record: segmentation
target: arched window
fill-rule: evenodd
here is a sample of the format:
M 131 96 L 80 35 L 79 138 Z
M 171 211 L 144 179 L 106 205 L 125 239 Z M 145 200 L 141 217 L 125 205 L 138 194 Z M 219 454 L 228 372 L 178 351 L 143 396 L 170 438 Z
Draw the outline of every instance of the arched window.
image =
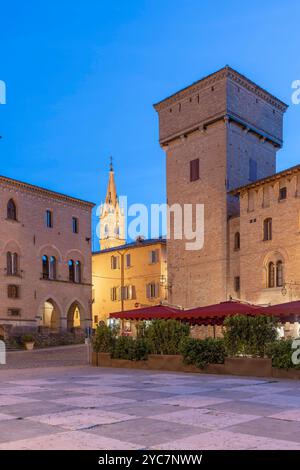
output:
M 75 282 L 77 283 L 81 283 L 81 263 L 78 259 L 75 263 Z
M 53 280 L 57 279 L 56 278 L 56 258 L 53 256 L 51 256 L 49 262 L 49 278 Z
M 263 241 L 272 240 L 272 218 L 266 218 L 263 223 Z
M 268 286 L 269 288 L 273 288 L 275 285 L 275 266 L 273 262 L 269 262 L 268 267 Z
M 283 280 L 283 263 L 280 259 L 276 264 L 276 286 L 278 287 L 282 287 L 284 283 Z
M 240 248 L 240 233 L 238 232 L 236 232 L 234 236 L 234 248 L 235 250 L 239 250 Z
M 49 263 L 48 256 L 44 255 L 43 255 L 42 260 L 42 275 L 43 279 L 49 279 Z
M 104 228 L 104 231 L 105 237 L 108 237 L 109 233 L 109 228 L 107 223 Z
M 68 262 L 69 270 L 69 281 L 74 282 L 75 282 L 75 265 L 73 260 L 69 260 Z
M 7 268 L 6 266 L 7 275 L 18 275 L 19 273 L 19 266 L 18 254 L 16 253 L 8 252 L 7 255 Z
M 16 206 L 13 200 L 14 199 L 10 199 L 7 204 L 7 219 L 12 220 L 17 220 Z

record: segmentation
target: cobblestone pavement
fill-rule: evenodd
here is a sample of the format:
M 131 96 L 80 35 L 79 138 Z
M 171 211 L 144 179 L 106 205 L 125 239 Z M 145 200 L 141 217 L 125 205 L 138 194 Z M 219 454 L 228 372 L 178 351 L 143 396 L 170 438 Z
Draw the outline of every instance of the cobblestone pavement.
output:
M 39 353 L 29 353 L 34 360 L 34 368 L 29 368 L 30 358 L 18 360 L 25 363 L 24 369 L 0 369 L 0 449 L 92 449 L 103 450 L 122 449 L 300 449 L 300 383 L 296 381 L 247 378 L 236 377 L 97 368 L 85 365 L 84 349 L 80 348 L 82 365 L 74 365 L 77 347 L 64 350 L 64 361 L 60 349 L 49 354 Z

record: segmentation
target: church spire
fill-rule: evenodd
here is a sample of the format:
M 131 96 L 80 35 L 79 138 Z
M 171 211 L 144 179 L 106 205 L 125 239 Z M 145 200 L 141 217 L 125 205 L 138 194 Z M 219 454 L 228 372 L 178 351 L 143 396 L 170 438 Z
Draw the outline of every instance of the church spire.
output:
M 105 249 L 120 246 L 126 243 L 125 234 L 125 221 L 123 208 L 119 206 L 119 203 L 116 190 L 116 186 L 114 176 L 114 171 L 112 157 L 110 157 L 110 165 L 109 178 L 105 202 L 101 207 L 100 212 L 100 249 Z
M 118 201 L 114 176 L 114 171 L 113 166 L 112 157 L 110 157 L 110 164 L 109 179 L 106 196 L 105 202 L 106 204 L 110 204 L 114 206 L 116 206 L 116 205 Z

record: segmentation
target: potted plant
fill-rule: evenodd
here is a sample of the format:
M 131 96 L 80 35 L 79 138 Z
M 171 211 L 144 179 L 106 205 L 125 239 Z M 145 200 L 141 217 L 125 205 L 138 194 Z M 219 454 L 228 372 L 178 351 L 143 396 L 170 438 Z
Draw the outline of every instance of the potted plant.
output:
M 34 346 L 34 337 L 31 335 L 24 335 L 23 340 L 24 345 L 26 350 L 32 350 Z

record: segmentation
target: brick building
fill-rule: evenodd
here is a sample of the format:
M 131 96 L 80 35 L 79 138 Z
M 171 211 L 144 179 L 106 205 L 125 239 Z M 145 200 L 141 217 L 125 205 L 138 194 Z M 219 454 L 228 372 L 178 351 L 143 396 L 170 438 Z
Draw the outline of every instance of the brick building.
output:
M 22 331 L 40 327 L 54 330 L 88 326 L 91 321 L 91 212 L 93 204 L 88 202 L 25 183 L 4 177 L 0 177 L 0 222 L 0 335 L 9 330 Z
M 154 105 L 159 117 L 160 143 L 166 154 L 168 204 L 204 204 L 204 247 L 197 251 L 186 251 L 185 240 L 174 239 L 172 216 L 168 228 L 170 238 L 167 243 L 168 279 L 171 286 L 169 297 L 170 303 L 188 308 L 216 303 L 227 300 L 231 297 L 258 304 L 279 303 L 300 299 L 300 165 L 276 174 L 276 154 L 282 145 L 282 124 L 287 105 L 236 71 L 227 66 Z

